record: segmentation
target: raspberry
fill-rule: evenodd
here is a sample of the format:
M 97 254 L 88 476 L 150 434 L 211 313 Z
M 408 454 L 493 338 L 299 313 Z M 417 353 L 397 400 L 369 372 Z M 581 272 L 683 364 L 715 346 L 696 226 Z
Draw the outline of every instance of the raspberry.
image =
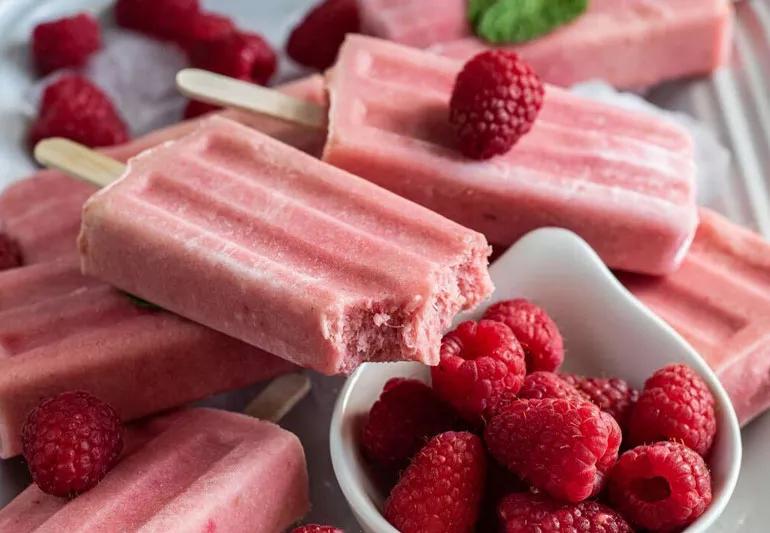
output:
M 597 494 L 602 487 L 604 476 L 616 460 L 621 438 L 620 429 L 614 419 L 589 402 L 551 398 L 539 400 L 521 400 L 511 403 L 507 408 L 496 413 L 489 422 L 484 432 L 485 440 L 492 455 L 513 472 L 557 499 L 575 503 Z
M 189 20 L 185 28 L 181 30 L 176 42 L 186 50 L 190 50 L 198 44 L 217 40 L 225 37 L 237 31 L 236 26 L 230 18 L 218 14 L 206 12 L 199 12 Z
M 522 494 L 511 494 L 502 501 L 498 509 L 502 533 L 558 533 L 564 531 L 594 533 L 632 533 L 632 529 L 622 516 L 613 510 L 595 501 L 586 501 L 575 504 L 568 504 L 554 501 L 540 495 Z
M 385 504 L 385 518 L 402 533 L 466 533 L 472 531 L 478 517 L 486 473 L 486 454 L 480 438 L 468 432 L 446 432 L 432 438 L 423 449 L 419 451 L 394 488 Z
M 292 529 L 290 533 L 345 533 L 340 529 L 332 526 L 313 524 L 309 524 Z
M 333 65 L 336 60 L 338 51 L 348 33 L 358 33 L 360 25 L 357 0 L 325 0 L 308 13 L 302 22 L 294 28 L 289 38 L 286 48 L 288 55 L 297 62 L 307 67 L 324 70 Z
M 28 134 L 29 143 L 33 146 L 41 139 L 57 136 L 68 138 L 90 147 L 108 146 L 122 143 L 128 141 L 128 133 L 124 124 L 107 96 L 87 79 L 74 75 L 63 76 L 45 89 L 38 118 L 33 124 Z
M 692 522 L 706 510 L 712 499 L 711 479 L 708 468 L 701 456 L 680 443 L 672 442 L 658 442 L 654 444 L 636 447 L 624 453 L 609 474 L 609 497 L 615 508 L 637 527 L 653 530 L 669 530 L 681 528 Z
M 41 24 L 34 28 L 32 40 L 32 50 L 37 70 L 44 75 L 62 68 L 75 68 L 83 66 L 91 55 L 101 48 L 101 31 L 98 23 L 95 18 L 88 14 L 83 13 L 75 16 Z
M 43 400 L 28 416 L 22 430 L 22 449 L 33 479 L 42 491 L 52 495 L 71 497 L 86 491 L 95 486 L 115 463 L 123 447 L 121 422 L 113 408 L 86 392 L 70 391 Z
M 455 130 L 461 152 L 468 157 L 481 160 L 508 152 L 518 140 L 530 130 L 543 104 L 544 94 L 543 84 L 532 68 L 512 52 L 500 50 L 490 50 L 477 55 L 468 62 L 457 77 L 450 103 L 450 122 Z
M 508 326 L 522 345 L 526 358 L 528 372 L 542 371 L 555 372 L 562 364 L 564 357 L 563 339 L 555 323 L 542 308 L 525 299 L 515 299 L 499 302 L 489 307 L 484 314 L 484 319 L 501 322 Z
M 428 439 L 439 433 L 452 429 L 457 423 L 456 416 L 446 404 L 440 400 L 431 388 L 418 380 L 408 379 L 391 379 L 386 384 L 378 401 L 373 404 L 361 435 L 361 442 L 365 455 L 374 462 L 387 468 L 400 468 L 406 465 L 411 458 L 425 443 Z
M 433 386 L 439 396 L 455 408 L 463 418 L 473 423 L 480 421 L 482 415 L 487 408 L 494 404 L 503 391 L 518 392 L 523 382 L 525 371 L 525 366 L 523 350 L 510 330 L 501 323 L 485 320 L 479 322 L 469 321 L 461 323 L 456 329 L 446 334 L 442 340 L 439 365 L 431 369 Z
M 537 371 L 527 375 L 525 378 L 524 383 L 518 394 L 519 398 L 526 399 L 560 398 L 565 399 L 573 399 L 581 401 L 587 400 L 588 398 L 571 385 L 552 372 Z
M 15 268 L 21 266 L 23 262 L 22 253 L 17 241 L 13 239 L 7 234 L 1 231 L 0 232 L 0 271 Z
M 183 115 L 184 119 L 192 119 L 211 112 L 216 111 L 221 109 L 221 107 L 195 100 L 189 100 L 184 110 Z
M 118 0 L 115 7 L 115 19 L 119 26 L 141 32 L 156 38 L 178 42 L 184 41 L 188 31 L 193 22 L 200 14 L 200 8 L 198 0 Z
M 266 84 L 275 72 L 277 67 L 277 58 L 274 52 L 266 41 L 256 34 L 243 32 L 235 32 L 213 40 L 201 42 L 192 47 L 190 51 L 190 59 L 193 66 L 232 77 L 261 84 Z
M 629 436 L 632 445 L 664 440 L 672 440 L 680 442 L 705 456 L 711 448 L 716 432 L 715 401 L 711 392 L 700 376 L 687 366 L 680 364 L 673 364 L 656 371 L 645 383 L 644 388 L 631 412 L 628 422 Z
M 639 391 L 629 386 L 627 382 L 619 378 L 604 378 L 586 377 L 577 375 L 563 374 L 561 378 L 582 393 L 602 410 L 612 415 L 622 428 L 626 427 L 628 417 L 632 408 L 639 396 Z

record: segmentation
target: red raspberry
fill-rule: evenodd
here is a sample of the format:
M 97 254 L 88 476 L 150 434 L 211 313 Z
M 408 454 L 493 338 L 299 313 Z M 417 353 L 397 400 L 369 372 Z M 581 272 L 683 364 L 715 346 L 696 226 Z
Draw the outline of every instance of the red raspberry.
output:
M 22 252 L 16 240 L 12 239 L 9 235 L 1 231 L 0 232 L 0 271 L 15 268 L 21 266 L 23 262 Z
M 130 29 L 144 33 L 156 38 L 178 42 L 184 41 L 190 27 L 200 14 L 200 8 L 198 0 L 118 0 L 115 7 L 115 18 L 118 25 Z
M 192 119 L 211 112 L 216 111 L 221 109 L 221 107 L 195 100 L 189 100 L 184 110 L 183 115 L 184 119 Z
M 430 387 L 418 380 L 397 378 L 387 381 L 378 401 L 373 404 L 361 435 L 361 442 L 365 455 L 374 462 L 384 467 L 396 469 L 405 466 L 414 454 L 424 445 L 427 440 L 435 435 L 453 428 L 457 423 L 456 415 L 452 411 L 435 393 Z
M 671 530 L 681 528 L 691 523 L 704 512 L 712 500 L 711 477 L 707 466 L 701 456 L 680 443 L 672 442 L 658 442 L 654 444 L 636 447 L 624 453 L 609 474 L 609 497 L 615 508 L 638 527 L 653 530 Z
M 622 516 L 613 510 L 595 501 L 586 501 L 575 504 L 570 504 L 553 501 L 544 496 L 524 493 L 510 495 L 503 500 L 498 509 L 502 533 L 556 533 L 567 531 L 578 533 L 632 533 L 632 529 Z
M 75 68 L 83 66 L 91 55 L 101 48 L 101 31 L 97 20 L 89 14 L 84 13 L 75 16 L 41 24 L 34 28 L 32 42 L 33 55 L 38 71 L 44 75 L 62 68 Z
M 385 518 L 402 533 L 466 533 L 472 531 L 478 517 L 486 473 L 486 454 L 480 438 L 468 432 L 445 432 L 431 439 L 423 449 L 419 451 L 394 488 L 385 504 Z
M 620 429 L 614 419 L 589 402 L 551 398 L 539 400 L 521 400 L 511 403 L 507 409 L 500 411 L 493 416 L 485 429 L 484 435 L 488 447 L 493 456 L 512 471 L 559 500 L 578 502 L 596 494 L 601 490 L 605 474 L 616 460 L 621 439 Z
M 450 103 L 450 122 L 454 128 L 458 139 L 460 151 L 469 158 L 484 160 L 508 152 L 518 140 L 530 130 L 543 104 L 544 94 L 543 84 L 532 68 L 511 51 L 491 50 L 479 54 L 469 61 L 457 77 Z
M 126 142 L 129 138 L 126 127 L 107 96 L 88 80 L 79 76 L 70 75 L 62 77 L 45 89 L 38 118 L 33 124 L 28 134 L 29 142 L 32 146 L 44 138 L 59 136 L 79 142 L 90 147 L 109 146 Z
M 716 433 L 715 400 L 706 383 L 690 368 L 681 364 L 671 364 L 657 371 L 645 382 L 644 388 L 630 414 L 628 422 L 629 436 L 632 445 L 655 442 L 661 440 L 672 440 L 680 442 L 705 456 L 711 448 Z
M 196 44 L 190 51 L 190 59 L 193 66 L 232 77 L 261 84 L 266 84 L 275 72 L 277 67 L 277 58 L 274 52 L 266 41 L 256 34 L 243 32 L 236 32 L 217 39 Z
M 201 43 L 216 41 L 236 32 L 237 29 L 233 21 L 228 17 L 213 13 L 205 12 L 200 12 L 191 18 L 175 41 L 186 50 L 190 50 L 195 46 Z
M 290 533 L 344 533 L 342 530 L 333 526 L 320 525 L 316 524 L 310 524 L 302 526 L 293 529 Z
M 508 328 L 497 322 L 483 320 L 479 322 L 469 321 L 461 323 L 456 329 L 446 334 L 442 340 L 439 365 L 431 369 L 433 386 L 438 395 L 455 408 L 463 418 L 473 423 L 478 422 L 486 409 L 494 404 L 503 392 L 508 391 L 515 393 L 521 388 L 526 370 L 523 351 L 515 337 Z
M 518 394 L 519 398 L 524 399 L 534 399 L 553 398 L 572 399 L 582 401 L 589 399 L 571 385 L 552 372 L 537 371 L 527 375 L 525 378 L 524 383 Z
M 542 371 L 555 372 L 562 364 L 564 357 L 563 339 L 555 323 L 543 309 L 524 299 L 514 299 L 499 302 L 489 307 L 484 314 L 484 319 L 502 322 L 510 328 L 521 344 L 525 352 L 528 372 Z
M 320 70 L 325 70 L 334 64 L 339 49 L 348 33 L 359 33 L 360 24 L 357 0 L 325 0 L 308 13 L 304 20 L 293 30 L 288 41 L 286 49 L 289 56 L 302 65 Z
M 56 496 L 71 497 L 91 489 L 101 480 L 115 463 L 123 447 L 121 422 L 113 408 L 86 392 L 70 391 L 43 400 L 28 416 L 22 430 L 22 449 L 33 479 L 42 491 Z
M 604 378 L 586 377 L 577 375 L 563 374 L 561 378 L 582 393 L 602 410 L 612 415 L 622 428 L 626 427 L 627 419 L 633 406 L 639 397 L 639 391 L 629 386 L 627 382 L 619 378 Z

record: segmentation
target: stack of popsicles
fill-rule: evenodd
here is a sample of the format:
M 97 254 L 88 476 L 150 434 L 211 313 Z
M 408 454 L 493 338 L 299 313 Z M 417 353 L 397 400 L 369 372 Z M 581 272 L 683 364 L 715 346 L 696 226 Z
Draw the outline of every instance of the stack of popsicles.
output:
M 588 10 L 573 22 L 535 40 L 505 47 L 518 53 L 530 63 L 545 81 L 564 86 L 592 79 L 601 79 L 621 88 L 641 88 L 668 80 L 710 72 L 727 62 L 731 44 L 732 7 L 730 0 L 590 0 Z M 373 35 L 412 46 L 425 47 L 432 45 L 435 52 L 465 60 L 492 45 L 474 36 L 467 17 L 467 0 L 359 0 L 364 31 Z
M 291 94 L 328 106 L 328 132 L 229 110 L 161 131 L 105 153 L 129 163 L 118 181 L 99 192 L 55 172 L 42 172 L 0 195 L 0 221 L 22 249 L 24 266 L 0 273 L 0 458 L 19 453 L 22 418 L 43 397 L 66 389 L 86 389 L 113 405 L 124 419 L 133 419 L 288 371 L 296 364 L 330 374 L 349 372 L 366 361 L 412 360 L 436 364 L 441 336 L 459 312 L 473 308 L 493 290 L 486 268 L 490 242 L 507 246 L 532 229 L 556 224 L 583 235 L 609 266 L 632 272 L 623 281 L 694 343 L 723 378 L 744 423 L 770 405 L 769 358 L 761 345 L 770 322 L 770 298 L 763 284 L 770 278 L 770 244 L 705 210 L 698 214 L 694 198 L 694 166 L 691 142 L 685 131 L 660 120 L 587 101 L 549 85 L 537 125 L 507 155 L 484 162 L 466 160 L 454 150 L 446 106 L 460 62 L 370 37 L 352 36 L 345 42 L 332 73 L 284 88 Z M 302 449 L 295 437 L 272 424 L 221 411 L 192 409 L 132 425 L 124 457 L 98 487 L 67 503 L 30 487 L 0 513 L 0 531 L 177 530 L 234 530 L 245 524 L 259 532 L 284 529 L 307 511 L 307 474 Z M 576 23 L 521 49 L 543 47 L 542 62 L 561 72 L 557 49 L 606 50 L 623 32 L 630 62 L 598 55 L 593 64 L 623 85 L 705 70 L 719 62 L 730 9 L 723 0 L 704 3 L 696 17 L 693 2 L 678 0 L 664 6 L 636 0 L 620 15 L 609 1 L 593 0 L 590 12 Z M 663 48 L 702 37 L 715 45 L 684 57 L 682 73 L 665 64 L 640 74 L 633 62 L 661 56 Z M 409 0 L 384 5 L 378 19 L 364 7 L 366 27 L 384 36 L 397 26 L 411 42 L 410 29 L 391 20 L 414 21 Z M 449 15 L 444 23 L 414 31 L 435 41 L 466 31 L 464 19 Z M 727 299 L 715 300 L 709 292 L 717 283 L 735 288 Z M 684 41 L 676 34 L 683 14 L 691 27 Z M 84 200 L 83 214 L 78 258 L 74 244 Z M 117 288 L 161 307 L 139 305 Z M 577 67 L 564 78 L 595 73 Z M 602 30 L 589 39 L 584 25 Z

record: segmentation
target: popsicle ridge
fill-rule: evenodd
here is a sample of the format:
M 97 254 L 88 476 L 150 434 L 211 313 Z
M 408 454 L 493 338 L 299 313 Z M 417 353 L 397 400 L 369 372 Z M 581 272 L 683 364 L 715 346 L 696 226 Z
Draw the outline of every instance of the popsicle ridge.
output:
M 458 311 L 472 308 L 492 290 L 485 263 L 490 249 L 482 236 L 364 181 L 230 121 L 213 117 L 187 138 L 153 149 L 130 161 L 126 177 L 95 196 L 86 206 L 80 244 L 85 271 L 199 322 L 216 315 L 227 317 L 208 325 L 288 359 L 327 373 L 351 372 L 361 361 L 406 358 L 436 364 L 441 335 Z M 200 285 L 182 290 L 172 290 L 203 272 L 218 280 L 216 291 Z M 137 250 L 136 255 L 107 253 L 114 239 L 122 241 L 122 250 Z M 147 268 L 160 273 L 153 281 L 138 273 Z M 149 232 L 136 224 L 137 219 L 158 230 Z

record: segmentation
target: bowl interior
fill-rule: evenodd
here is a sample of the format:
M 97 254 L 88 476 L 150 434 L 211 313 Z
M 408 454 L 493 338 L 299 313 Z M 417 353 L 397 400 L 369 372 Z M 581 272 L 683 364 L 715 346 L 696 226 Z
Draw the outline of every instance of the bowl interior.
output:
M 713 504 L 687 531 L 691 533 L 705 531 L 725 507 L 736 483 L 741 460 L 741 445 L 738 423 L 726 393 L 709 367 L 679 335 L 642 305 L 618 283 L 589 246 L 580 238 L 568 231 L 548 228 L 535 231 L 522 239 L 489 268 L 497 289 L 490 302 L 522 296 L 530 299 L 547 310 L 557 323 L 564 337 L 566 352 L 564 368 L 569 371 L 592 375 L 619 376 L 638 388 L 657 369 L 671 362 L 686 363 L 698 372 L 708 383 L 716 398 L 719 429 L 710 461 L 714 492 Z M 330 433 L 332 458 L 339 483 L 360 523 L 367 532 L 396 532 L 379 513 L 385 497 L 371 479 L 357 443 L 360 423 L 388 379 L 398 376 L 416 377 L 429 382 L 429 368 L 417 363 L 363 364 L 347 382 L 336 405 Z M 478 318 L 483 310 L 458 316 L 458 321 Z

